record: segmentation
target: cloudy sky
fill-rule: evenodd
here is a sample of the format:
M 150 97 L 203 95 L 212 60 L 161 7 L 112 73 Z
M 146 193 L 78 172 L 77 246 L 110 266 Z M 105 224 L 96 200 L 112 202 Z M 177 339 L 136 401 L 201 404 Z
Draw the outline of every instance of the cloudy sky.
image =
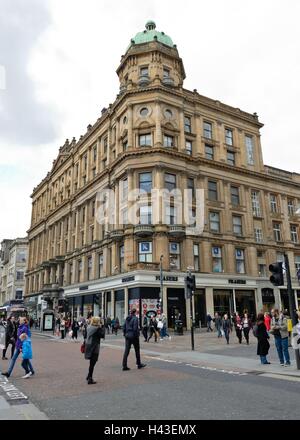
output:
M 113 102 L 118 91 L 118 79 L 115 71 L 130 39 L 143 28 L 147 19 L 155 19 L 158 29 L 171 36 L 184 62 L 186 73 L 185 87 L 251 113 L 256 112 L 265 126 L 262 131 L 262 143 L 265 164 L 300 173 L 299 115 L 298 106 L 300 99 L 300 29 L 299 24 L 300 0 L 199 0 L 142 0 L 0 0 L 0 233 L 0 239 L 26 235 L 30 222 L 32 190 L 49 171 L 60 147 L 66 138 L 79 137 L 99 116 L 102 108 Z

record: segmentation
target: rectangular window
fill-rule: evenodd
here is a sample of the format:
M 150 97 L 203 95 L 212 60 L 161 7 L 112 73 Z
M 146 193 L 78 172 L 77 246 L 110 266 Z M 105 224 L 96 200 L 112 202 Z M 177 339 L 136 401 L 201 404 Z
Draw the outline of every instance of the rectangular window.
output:
M 163 68 L 163 78 L 169 78 L 170 74 L 170 70 L 166 68 Z
M 166 221 L 168 225 L 173 225 L 177 224 L 177 215 L 176 208 L 173 206 L 167 206 L 166 211 Z
M 247 161 L 248 165 L 254 165 L 254 154 L 253 139 L 251 136 L 247 136 L 246 134 L 245 139 L 246 149 L 247 157 Z
M 296 255 L 294 256 L 295 262 L 295 267 L 297 273 L 300 269 L 300 255 Z
M 176 175 L 171 174 L 167 173 L 165 173 L 165 188 L 169 190 L 170 192 L 175 189 L 176 189 Z
M 192 142 L 190 141 L 186 141 L 185 143 L 186 149 L 186 153 L 191 156 L 192 154 L 193 149 L 192 148 Z
M 287 204 L 288 202 L 288 213 L 291 217 L 292 216 L 295 214 L 295 208 L 293 199 L 288 199 Z
M 85 221 L 85 207 L 82 207 L 82 223 L 86 222 Z
M 152 137 L 150 133 L 145 134 L 139 135 L 139 146 L 144 147 L 152 146 Z
M 141 67 L 140 70 L 140 76 L 148 76 L 149 74 L 148 66 L 143 66 L 145 67 Z
M 123 141 L 123 151 L 127 151 L 128 149 L 128 140 L 127 139 Z
M 104 258 L 102 252 L 100 255 L 99 253 L 98 260 L 98 265 L 99 269 L 98 272 L 99 278 L 103 277 L 104 271 L 103 273 L 104 263 Z
M 94 239 L 94 226 L 90 226 L 90 243 L 93 243 Z
M 213 146 L 212 146 L 205 144 L 205 158 L 211 160 L 215 159 L 214 158 L 214 150 Z
M 91 208 L 91 217 L 94 218 L 95 216 L 95 206 L 96 202 L 94 201 L 92 201 Z
M 204 137 L 208 139 L 212 139 L 212 124 L 207 122 L 204 122 Z
M 123 225 L 127 225 L 128 223 L 128 212 L 127 208 L 124 208 L 121 212 L 121 224 Z
M 262 229 L 258 228 L 255 228 L 254 231 L 255 236 L 255 240 L 258 244 L 259 243 L 263 242 L 263 238 Z
M 257 191 L 252 191 L 251 194 L 252 203 L 253 215 L 257 217 L 261 217 L 261 211 L 260 207 L 259 192 Z
M 24 251 L 19 251 L 18 253 L 17 251 L 16 262 L 19 263 L 25 263 L 26 261 L 26 252 Z
M 166 135 L 164 135 L 164 147 L 171 148 L 173 148 L 175 146 L 174 141 L 174 137 Z
M 69 280 L 70 284 L 72 284 L 73 278 L 73 263 L 70 263 L 69 266 Z
M 291 241 L 294 243 L 298 243 L 298 236 L 297 225 L 290 225 Z
M 108 144 L 108 139 L 106 136 L 103 141 L 104 154 L 108 153 L 107 152 Z
M 209 213 L 210 227 L 210 231 L 212 232 L 219 233 L 220 231 L 220 214 L 217 212 L 211 212 Z
M 119 251 L 119 261 L 120 271 L 123 272 L 124 272 L 125 266 L 124 262 L 125 260 L 125 248 L 123 243 L 121 246 L 120 244 Z
M 78 263 L 78 282 L 81 282 L 82 264 L 82 260 L 79 260 Z
M 242 236 L 242 218 L 239 216 L 233 216 L 233 234 L 235 235 Z
M 272 213 L 277 213 L 277 199 L 276 195 L 272 194 L 270 194 L 270 208 Z
M 218 199 L 217 186 L 217 182 L 213 181 L 208 181 L 208 196 L 209 200 L 213 201 L 217 201 Z
M 258 268 L 259 277 L 267 277 L 267 268 L 265 264 L 260 264 L 259 263 Z
M 230 187 L 231 193 L 231 203 L 236 206 L 240 205 L 239 188 L 234 186 L 232 186 Z
M 244 254 L 244 250 L 242 249 L 236 249 L 235 256 L 236 254 L 236 272 L 240 274 L 244 274 L 245 272 L 245 265 Z
M 152 223 L 152 207 L 150 206 L 141 206 L 140 209 L 140 224 L 145 225 L 151 225 Z
M 185 132 L 190 133 L 192 132 L 191 125 L 191 118 L 186 116 L 184 118 L 184 128 Z
M 148 262 L 152 262 L 152 242 L 141 242 L 138 244 L 139 254 L 139 262 L 143 262 L 146 263 Z
M 169 246 L 170 264 L 170 268 L 174 270 L 180 270 L 180 243 L 171 242 L 170 244 L 169 242 Z
M 97 160 L 97 149 L 96 145 L 93 149 L 93 161 L 96 162 Z
M 196 197 L 195 196 L 195 188 L 194 179 L 192 178 L 188 178 L 187 181 L 187 189 L 191 191 L 192 193 L 192 198 Z
M 219 273 L 223 272 L 222 259 L 222 251 L 221 247 L 212 247 L 212 265 L 213 265 L 212 269 L 214 273 Z
M 152 173 L 148 172 L 147 173 L 143 173 L 139 174 L 139 189 L 148 193 L 151 193 L 152 187 Z
M 194 270 L 196 271 L 200 271 L 200 267 L 199 252 L 199 246 L 198 244 L 194 244 L 193 246 L 194 262 Z
M 24 278 L 24 272 L 22 271 L 17 271 L 16 274 L 16 278 L 19 282 L 19 280 L 23 280 Z
M 88 280 L 91 280 L 92 270 L 92 257 L 88 257 Z
M 226 127 L 225 132 L 225 143 L 228 145 L 232 146 L 233 144 L 233 131 L 231 129 L 227 129 Z
M 227 151 L 227 163 L 230 165 L 235 166 L 235 153 L 231 151 Z
M 122 201 L 124 201 L 128 199 L 128 180 L 127 178 L 122 180 L 121 181 L 121 191 Z
M 277 241 L 282 241 L 281 232 L 281 224 L 276 222 L 273 222 L 273 226 L 274 240 Z

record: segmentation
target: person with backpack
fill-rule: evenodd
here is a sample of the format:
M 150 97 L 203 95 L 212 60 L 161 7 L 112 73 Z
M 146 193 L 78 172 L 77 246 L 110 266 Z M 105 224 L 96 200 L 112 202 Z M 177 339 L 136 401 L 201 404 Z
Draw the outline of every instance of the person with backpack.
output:
M 20 336 L 20 340 L 22 341 L 22 356 L 23 360 L 21 364 L 25 371 L 25 375 L 21 378 L 26 379 L 33 375 L 32 370 L 32 363 L 31 365 L 30 361 L 32 358 L 32 350 L 31 341 L 29 337 L 26 333 L 22 333 Z
M 270 364 L 270 362 L 268 362 L 267 357 L 269 351 L 270 345 L 268 339 L 269 341 L 269 337 L 265 324 L 265 318 L 263 313 L 259 313 L 257 317 L 257 321 L 255 326 L 253 328 L 253 334 L 257 339 L 258 340 L 257 345 L 257 355 L 260 356 L 261 364 Z
M 88 374 L 86 378 L 88 384 L 96 384 L 96 381 L 93 380 L 93 376 L 94 368 L 99 358 L 100 348 L 100 340 L 105 338 L 105 329 L 104 325 L 102 325 L 100 317 L 91 317 L 90 320 L 90 324 L 87 329 L 86 337 L 84 345 L 85 349 L 84 348 L 85 359 L 90 361 Z
M 136 358 L 136 362 L 138 369 L 146 367 L 146 364 L 141 363 L 139 337 L 140 335 L 138 318 L 136 316 L 136 308 L 132 308 L 130 315 L 126 319 L 123 328 L 123 334 L 125 338 L 125 349 L 123 359 L 123 371 L 129 371 L 130 369 L 127 364 L 128 355 L 129 355 L 132 344 L 135 350 Z
M 272 312 L 272 317 L 271 324 L 270 333 L 273 334 L 275 340 L 275 344 L 277 351 L 281 367 L 282 366 L 286 366 L 286 367 L 291 365 L 289 353 L 288 348 L 289 344 L 288 337 L 289 336 L 288 329 L 287 316 L 283 314 L 279 314 L 279 310 L 275 308 Z

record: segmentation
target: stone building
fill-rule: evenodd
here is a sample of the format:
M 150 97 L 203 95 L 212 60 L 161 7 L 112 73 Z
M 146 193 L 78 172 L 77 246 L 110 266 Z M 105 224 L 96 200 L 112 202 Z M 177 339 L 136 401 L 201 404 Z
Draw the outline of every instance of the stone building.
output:
M 79 140 L 66 141 L 46 178 L 34 190 L 32 196 L 32 217 L 29 232 L 29 258 L 26 279 L 26 296 L 42 296 L 54 308 L 62 307 L 62 299 L 67 297 L 69 310 L 77 317 L 91 311 L 122 318 L 134 304 L 141 315 L 150 308 L 156 308 L 160 292 L 160 261 L 163 269 L 163 308 L 171 327 L 178 313 L 188 327 L 189 304 L 184 295 L 184 278 L 188 267 L 193 268 L 197 287 L 194 298 L 196 324 L 203 323 L 207 312 L 212 313 L 247 309 L 254 314 L 263 309 L 288 306 L 285 288 L 274 288 L 269 282 L 268 264 L 282 260 L 285 251 L 290 258 L 295 296 L 300 298 L 294 270 L 300 266 L 299 221 L 296 211 L 300 198 L 300 175 L 268 166 L 263 163 L 260 130 L 263 126 L 256 113 L 251 114 L 184 88 L 185 70 L 176 46 L 166 34 L 157 31 L 155 22 L 148 22 L 145 29 L 132 39 L 117 69 L 121 87 L 114 103 L 103 109 L 99 118 Z M 193 196 L 188 209 L 194 216 L 199 189 L 204 193 L 204 230 L 198 234 L 192 233 L 178 214 L 178 207 L 173 200 L 162 217 L 165 206 L 160 198 L 158 217 L 154 218 L 150 197 L 151 189 L 184 190 L 188 188 Z M 108 188 L 112 189 L 119 203 L 111 225 L 99 224 L 99 202 L 97 195 Z M 128 221 L 130 207 L 136 202 L 138 209 L 138 223 Z M 128 201 L 128 195 L 135 189 L 144 189 L 144 195 Z

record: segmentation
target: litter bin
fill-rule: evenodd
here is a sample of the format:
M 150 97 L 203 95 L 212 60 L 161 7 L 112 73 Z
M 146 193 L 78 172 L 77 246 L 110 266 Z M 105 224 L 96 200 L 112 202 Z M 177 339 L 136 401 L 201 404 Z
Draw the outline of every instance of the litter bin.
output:
M 175 320 L 175 334 L 179 335 L 183 335 L 183 321 L 181 320 Z

